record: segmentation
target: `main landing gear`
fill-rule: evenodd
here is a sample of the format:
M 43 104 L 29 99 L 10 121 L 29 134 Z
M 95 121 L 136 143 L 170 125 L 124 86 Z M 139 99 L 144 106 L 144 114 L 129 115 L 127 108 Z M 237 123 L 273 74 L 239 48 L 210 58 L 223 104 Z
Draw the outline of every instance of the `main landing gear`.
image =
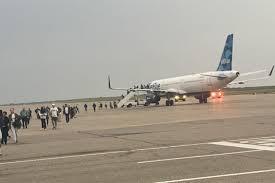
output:
M 210 97 L 210 93 L 202 93 L 197 95 L 196 94 L 195 98 L 198 99 L 200 104 L 205 103 L 209 102 L 208 101 L 208 97 Z
M 170 99 L 166 100 L 166 106 L 173 106 L 174 104 L 174 100 L 168 100 Z
M 209 102 L 208 101 L 207 98 L 200 98 L 199 101 L 200 104 L 205 103 Z

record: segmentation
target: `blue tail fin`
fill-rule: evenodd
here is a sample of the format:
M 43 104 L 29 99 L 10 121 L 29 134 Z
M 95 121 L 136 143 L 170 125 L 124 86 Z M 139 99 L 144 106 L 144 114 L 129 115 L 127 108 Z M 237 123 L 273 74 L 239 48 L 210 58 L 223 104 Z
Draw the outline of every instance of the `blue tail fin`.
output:
M 222 55 L 219 65 L 217 69 L 217 71 L 227 71 L 232 70 L 232 61 L 233 45 L 233 34 L 229 34 L 231 35 L 228 35 L 226 41 L 224 49 Z

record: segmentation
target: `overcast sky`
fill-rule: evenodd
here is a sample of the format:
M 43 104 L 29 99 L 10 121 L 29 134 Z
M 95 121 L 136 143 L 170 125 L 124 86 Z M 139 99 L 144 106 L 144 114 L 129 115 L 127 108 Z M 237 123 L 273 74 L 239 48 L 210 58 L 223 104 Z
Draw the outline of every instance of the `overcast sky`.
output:
M 116 95 L 118 94 L 107 89 L 107 75 L 111 74 L 114 86 L 129 87 L 135 84 L 146 83 L 152 80 L 200 72 L 211 71 L 217 68 L 227 34 L 234 33 L 233 69 L 243 72 L 253 71 L 271 67 L 275 62 L 274 54 L 275 44 L 275 1 L 270 0 L 177 0 L 62 0 L 0 0 L 0 56 L 1 70 L 0 103 L 21 102 Z M 253 83 L 253 85 L 275 85 L 275 76 L 272 80 Z

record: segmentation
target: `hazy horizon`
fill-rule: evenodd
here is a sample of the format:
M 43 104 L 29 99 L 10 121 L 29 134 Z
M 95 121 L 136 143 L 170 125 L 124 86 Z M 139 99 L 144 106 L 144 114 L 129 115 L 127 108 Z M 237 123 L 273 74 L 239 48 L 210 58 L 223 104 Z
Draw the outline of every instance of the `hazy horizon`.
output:
M 0 104 L 42 101 L 50 101 L 58 99 L 85 98 L 120 95 L 121 93 L 108 90 L 107 85 L 107 76 L 111 74 L 113 86 L 130 87 L 157 79 L 201 72 L 216 70 L 219 62 L 226 37 L 230 33 L 234 33 L 233 69 L 242 72 L 247 72 L 265 69 L 269 70 L 275 63 L 273 59 L 275 36 L 275 2 L 270 0 L 259 1 L 255 0 L 232 1 L 216 0 L 203 1 L 199 0 L 141 0 L 137 1 L 129 0 L 97 0 L 91 1 L 53 0 L 0 1 L 0 55 L 1 69 L 0 76 L 2 80 L 1 88 Z M 245 86 L 275 85 L 275 77 L 267 81 L 258 81 Z

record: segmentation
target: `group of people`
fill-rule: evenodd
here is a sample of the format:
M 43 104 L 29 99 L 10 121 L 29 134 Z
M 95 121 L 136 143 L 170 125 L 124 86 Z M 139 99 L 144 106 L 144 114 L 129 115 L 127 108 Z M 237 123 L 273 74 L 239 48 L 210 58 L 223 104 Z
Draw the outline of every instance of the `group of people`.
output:
M 9 138 L 11 138 L 10 133 L 15 143 L 19 142 L 17 134 L 18 129 L 23 128 L 28 128 L 30 121 L 32 117 L 32 110 L 24 108 L 17 114 L 13 108 L 10 109 L 9 113 L 5 111 L 0 110 L 0 125 L 2 137 L 1 140 L 1 144 L 7 144 Z M 66 123 L 69 123 L 70 120 L 76 117 L 77 113 L 79 113 L 79 109 L 77 105 L 72 106 L 65 104 L 62 108 L 58 107 L 54 104 L 52 104 L 51 108 L 47 106 L 43 106 L 34 110 L 36 116 L 41 122 L 41 130 L 46 130 L 49 126 L 50 119 L 52 123 L 52 128 L 54 131 L 57 127 L 57 122 L 61 120 L 62 113 L 64 115 Z M 113 102 L 109 102 L 104 104 L 100 102 L 97 106 L 96 102 L 92 104 L 93 111 L 96 112 L 96 109 L 104 109 L 102 108 L 108 109 L 108 107 L 111 109 L 117 109 L 117 102 L 115 101 Z M 84 104 L 85 111 L 88 111 L 88 105 Z
M 56 131 L 58 118 L 59 117 L 61 112 L 59 108 L 54 105 L 53 103 L 51 108 L 43 106 L 39 109 L 38 107 L 35 111 L 37 115 L 37 119 L 40 119 L 41 121 L 41 128 L 44 130 L 46 130 L 49 125 L 49 118 L 51 118 L 52 124 L 52 129 Z
M 57 127 L 57 122 L 60 121 L 61 121 L 62 113 L 63 112 L 64 117 L 65 115 L 65 119 L 66 123 L 69 123 L 70 119 L 73 119 L 79 111 L 78 107 L 76 106 L 72 106 L 65 104 L 62 108 L 58 107 L 54 104 L 53 103 L 51 108 L 43 106 L 39 109 L 38 107 L 35 111 L 37 116 L 38 117 L 36 118 L 41 120 L 41 124 L 42 130 L 46 130 L 49 125 L 49 119 L 51 119 L 52 124 L 52 128 L 54 131 Z
M 22 128 L 28 128 L 30 121 L 32 117 L 32 112 L 29 108 L 28 110 L 24 108 L 21 110 L 19 114 L 15 113 L 15 109 L 11 107 L 9 114 L 5 111 L 0 110 L 0 126 L 2 137 L 1 136 L 0 153 L 1 156 L 1 144 L 3 144 L 7 145 L 8 141 L 8 139 L 12 137 L 13 138 L 15 143 L 19 142 L 18 141 L 18 134 L 17 136 L 18 129 Z M 56 131 L 58 119 L 59 120 L 60 120 L 62 113 L 62 109 L 58 107 L 56 107 L 54 103 L 51 108 L 43 106 L 41 108 L 37 108 L 35 111 L 37 118 L 41 120 L 41 124 L 42 130 L 46 130 L 49 125 L 49 119 L 51 119 L 52 123 L 52 129 Z M 74 118 L 79 111 L 79 110 L 77 106 L 70 107 L 69 105 L 65 104 L 63 107 L 63 113 L 66 117 L 66 122 L 68 123 L 70 119 Z
M 10 130 L 11 132 L 15 143 L 19 142 L 18 141 L 17 132 L 21 127 L 24 123 L 25 129 L 29 123 L 30 119 L 29 113 L 25 113 L 26 110 L 24 108 L 20 113 L 20 115 L 19 116 L 16 112 L 15 114 L 14 108 L 11 108 L 10 110 L 10 114 L 8 115 L 9 114 L 5 111 L 0 110 L 0 124 L 2 137 L 1 140 L 1 144 L 7 144 L 8 137 L 10 137 L 9 132 Z M 21 115 L 22 113 L 22 117 Z
M 72 106 L 65 104 L 63 107 L 63 113 L 65 117 L 66 123 L 69 123 L 70 119 L 74 119 L 72 118 L 76 117 L 76 114 L 79 113 L 79 109 L 77 105 L 76 106 Z
M 9 114 L 5 111 L 0 110 L 0 127 L 2 136 L 1 139 L 1 144 L 7 144 L 8 140 L 10 136 L 9 132 L 11 133 L 15 143 L 19 142 L 18 141 L 18 138 L 17 133 L 18 129 L 22 128 L 24 129 L 29 127 L 30 121 L 32 117 L 32 111 L 31 109 L 27 109 L 24 107 L 18 114 L 16 113 L 15 112 L 14 108 L 11 108 Z M 51 108 L 47 106 L 47 107 L 43 106 L 40 108 L 35 109 L 35 114 L 36 112 L 37 117 L 41 122 L 41 128 L 42 130 L 46 130 L 49 125 L 49 121 L 51 120 L 52 124 L 52 128 L 54 131 L 57 127 L 57 122 L 61 120 L 62 112 L 62 108 L 58 107 L 57 108 L 55 104 L 52 104 Z M 63 107 L 63 113 L 66 118 L 66 122 L 68 123 L 70 119 L 74 118 L 79 111 L 78 107 L 76 106 L 72 106 L 72 107 L 66 104 Z
M 94 112 L 96 112 L 97 107 L 100 111 L 101 108 L 102 110 L 104 106 L 105 109 L 108 109 L 108 105 L 106 102 L 103 106 L 103 103 L 99 102 L 98 107 L 96 103 L 93 103 L 92 106 Z M 109 107 L 110 109 L 114 109 L 118 108 L 117 102 L 115 101 L 111 102 L 109 102 Z M 85 111 L 88 111 L 88 105 L 86 104 L 84 104 L 84 107 Z

